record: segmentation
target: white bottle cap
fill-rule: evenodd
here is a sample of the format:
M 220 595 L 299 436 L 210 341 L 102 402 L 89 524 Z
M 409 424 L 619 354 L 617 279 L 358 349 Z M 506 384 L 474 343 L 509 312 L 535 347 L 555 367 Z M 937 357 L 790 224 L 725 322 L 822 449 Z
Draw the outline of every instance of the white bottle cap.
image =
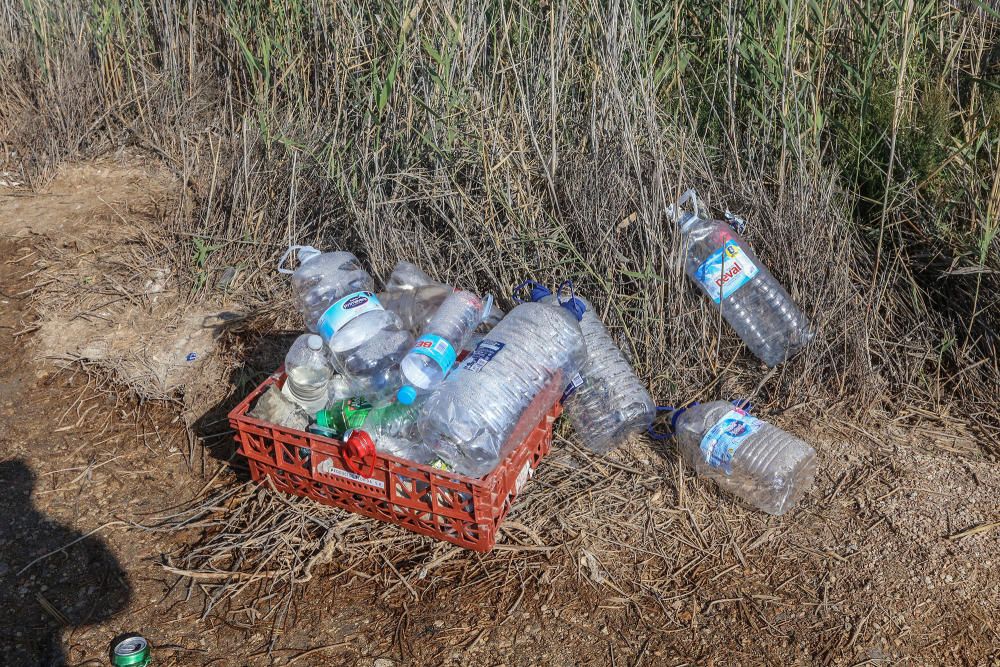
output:
M 307 344 L 308 348 L 314 351 L 317 351 L 322 349 L 323 342 L 321 336 L 313 334 L 307 338 Z

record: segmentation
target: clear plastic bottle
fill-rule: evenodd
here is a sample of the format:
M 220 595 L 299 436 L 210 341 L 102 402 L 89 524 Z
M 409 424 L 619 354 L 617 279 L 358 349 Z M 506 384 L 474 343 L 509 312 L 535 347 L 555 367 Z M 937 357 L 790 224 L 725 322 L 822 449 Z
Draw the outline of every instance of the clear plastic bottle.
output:
M 410 262 L 400 261 L 393 270 L 383 292 L 378 297 L 386 309 L 395 312 L 400 318 L 406 328 L 414 333 L 423 332 L 436 311 L 444 301 L 455 289 L 448 285 L 436 282 L 420 269 Z M 482 321 L 489 328 L 496 325 L 504 315 L 504 311 L 491 302 L 488 314 Z
M 596 312 L 587 300 L 577 296 L 587 307 L 580 322 L 587 349 L 587 359 L 581 370 L 583 384 L 565 400 L 565 408 L 571 424 L 585 446 L 598 453 L 606 453 L 623 443 L 632 435 L 645 432 L 652 423 L 656 410 L 656 405 L 607 330 Z M 531 300 L 554 305 L 557 299 L 549 289 L 528 280 L 525 285 L 531 287 Z
M 425 394 L 443 381 L 452 368 L 459 352 L 483 318 L 484 303 L 477 295 L 463 291 L 454 291 L 444 300 L 418 338 L 413 348 L 401 362 L 401 372 L 406 383 L 397 391 L 397 400 L 404 404 L 412 404 L 419 394 Z
M 292 275 L 292 287 L 307 328 L 320 334 L 328 347 L 334 368 L 348 377 L 357 393 L 377 402 L 389 401 L 401 383 L 398 364 L 412 346 L 413 339 L 394 312 L 385 310 L 373 292 L 373 281 L 353 254 L 341 251 L 323 253 L 309 246 L 291 246 L 279 262 L 278 271 Z M 300 266 L 293 271 L 283 267 L 291 252 L 297 251 Z
M 749 415 L 725 400 L 691 406 L 674 414 L 674 437 L 682 455 L 698 474 L 712 479 L 722 488 L 767 513 L 781 515 L 801 499 L 812 486 L 816 470 L 815 452 L 808 444 L 772 425 Z
M 320 336 L 313 334 L 303 334 L 294 341 L 285 357 L 285 366 L 286 378 L 281 392 L 289 399 L 297 404 L 309 415 L 315 414 L 326 406 L 329 393 L 329 385 L 333 372 L 323 350 L 323 342 Z
M 752 352 L 768 366 L 773 367 L 791 357 L 809 343 L 814 335 L 805 316 L 794 303 L 787 292 L 760 261 L 746 242 L 726 222 L 704 219 L 695 192 L 689 189 L 673 209 L 679 212 L 690 200 L 693 210 L 680 213 L 678 222 L 684 239 L 686 272 L 721 309 L 723 316 Z
M 467 359 L 426 400 L 418 422 L 421 439 L 460 474 L 477 477 L 487 474 L 530 429 L 534 427 L 561 394 L 568 380 L 578 373 L 586 358 L 586 348 L 579 325 L 583 304 L 574 298 L 559 309 L 539 303 L 519 304 L 498 324 Z

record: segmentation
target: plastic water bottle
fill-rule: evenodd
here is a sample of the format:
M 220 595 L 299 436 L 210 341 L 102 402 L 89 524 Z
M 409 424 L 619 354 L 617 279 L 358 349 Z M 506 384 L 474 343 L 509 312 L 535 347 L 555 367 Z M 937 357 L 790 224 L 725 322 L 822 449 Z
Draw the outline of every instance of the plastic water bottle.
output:
M 645 432 L 651 425 L 656 412 L 656 405 L 607 330 L 591 304 L 584 298 L 577 296 L 587 307 L 580 322 L 587 349 L 587 359 L 581 370 L 582 383 L 565 401 L 565 409 L 572 425 L 586 447 L 598 453 L 605 453 L 620 445 L 634 434 Z M 531 287 L 531 300 L 552 305 L 556 303 L 556 298 L 549 289 L 532 281 L 527 281 L 522 285 Z
M 754 417 L 724 401 L 716 401 L 676 411 L 673 416 L 675 439 L 682 455 L 698 474 L 712 479 L 723 489 L 770 514 L 781 515 L 796 503 L 812 486 L 816 470 L 815 452 L 808 444 L 772 425 Z
M 436 282 L 411 262 L 399 261 L 386 284 L 385 289 L 378 297 L 386 309 L 395 312 L 408 330 L 415 333 L 424 332 L 434 314 L 443 302 L 455 289 L 448 285 Z M 482 321 L 490 329 L 504 317 L 504 311 L 491 302 L 488 314 Z
M 286 379 L 281 392 L 289 399 L 298 405 L 309 415 L 315 414 L 326 406 L 328 399 L 329 385 L 333 371 L 328 362 L 323 349 L 323 342 L 320 336 L 313 334 L 303 334 L 294 341 L 285 358 Z
M 401 362 L 401 371 L 406 384 L 397 391 L 397 400 L 404 404 L 411 404 L 421 394 L 428 392 L 443 381 L 455 363 L 458 353 L 484 317 L 484 303 L 478 296 L 469 292 L 455 291 L 448 296 L 437 310 L 409 353 Z
M 721 309 L 723 316 L 753 353 L 771 368 L 791 357 L 813 339 L 813 333 L 805 316 L 794 303 L 787 292 L 760 261 L 746 242 L 726 222 L 703 219 L 696 193 L 691 189 L 683 195 L 674 208 L 678 212 L 690 200 L 693 210 L 680 213 L 678 221 L 685 245 L 685 271 Z
M 349 252 L 321 252 L 310 246 L 291 246 L 279 262 L 277 271 L 292 275 L 292 287 L 307 328 L 320 334 L 327 345 L 335 369 L 347 376 L 359 394 L 376 401 L 389 400 L 401 384 L 398 363 L 412 346 L 413 339 L 395 314 L 384 309 L 373 291 L 372 277 L 361 268 L 357 258 Z M 294 271 L 283 267 L 287 259 L 296 250 L 301 265 Z
M 475 350 L 426 400 L 418 422 L 421 439 L 458 473 L 474 477 L 484 476 L 532 429 L 561 394 L 568 380 L 578 373 L 586 358 L 586 348 L 579 324 L 584 305 L 574 298 L 560 308 L 538 303 L 519 304 L 497 325 Z

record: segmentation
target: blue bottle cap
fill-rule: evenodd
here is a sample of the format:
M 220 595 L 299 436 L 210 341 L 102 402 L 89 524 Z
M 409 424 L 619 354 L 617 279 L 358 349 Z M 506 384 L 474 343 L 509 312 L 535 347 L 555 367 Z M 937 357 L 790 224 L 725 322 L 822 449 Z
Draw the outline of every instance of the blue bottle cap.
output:
M 413 386 L 405 385 L 397 391 L 397 398 L 398 402 L 404 405 L 411 405 L 415 400 L 418 394 Z
M 560 303 L 560 306 L 570 311 L 578 321 L 581 320 L 586 310 L 586 307 L 580 299 L 574 297 Z
M 531 286 L 530 297 L 533 302 L 537 302 L 552 295 L 551 290 L 538 283 L 533 283 Z

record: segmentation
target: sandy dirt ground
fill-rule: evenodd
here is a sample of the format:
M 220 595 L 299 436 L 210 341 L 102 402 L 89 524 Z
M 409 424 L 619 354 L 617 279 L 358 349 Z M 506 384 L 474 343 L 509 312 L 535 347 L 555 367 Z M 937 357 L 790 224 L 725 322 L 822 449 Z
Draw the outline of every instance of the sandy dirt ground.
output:
M 109 369 L 81 363 L 80 347 L 133 329 L 137 313 L 157 310 L 157 271 L 134 278 L 147 289 L 137 304 L 103 306 L 91 300 L 83 317 L 72 309 L 100 280 L 111 238 L 132 238 L 167 215 L 173 183 L 151 164 L 107 162 L 64 166 L 43 191 L 0 190 L 0 490 L 0 662 L 6 665 L 106 665 L 108 642 L 119 633 L 136 630 L 151 640 L 158 665 L 718 665 L 1000 665 L 1000 471 L 979 452 L 969 431 L 928 420 L 887 420 L 880 431 L 844 423 L 797 423 L 792 413 L 778 423 L 817 444 L 821 465 L 816 487 L 801 506 L 782 518 L 766 517 L 727 497 L 680 466 L 670 444 L 636 442 L 614 458 L 623 486 L 607 492 L 626 496 L 640 534 L 622 537 L 598 490 L 578 489 L 548 506 L 547 491 L 568 466 L 595 477 L 608 466 L 563 443 L 529 484 L 510 520 L 535 526 L 540 547 L 474 555 L 422 541 L 419 551 L 365 571 L 334 558 L 295 590 L 285 625 L 277 634 L 233 605 L 204 616 L 200 584 L 163 568 L 199 538 L 198 531 L 156 532 L 141 527 L 213 489 L 241 483 L 240 471 L 228 461 L 231 448 L 188 438 L 184 400 L 138 404 L 99 379 Z M 593 517 L 590 531 L 566 528 L 581 515 Z M 196 308 L 178 299 L 168 310 L 172 318 Z M 224 356 L 195 373 L 211 379 Z M 53 286 L 69 296 L 52 308 Z M 450 563 L 421 578 L 421 569 L 438 562 Z M 334 522 L 348 515 L 322 510 Z M 386 587 L 387 576 L 406 585 Z

